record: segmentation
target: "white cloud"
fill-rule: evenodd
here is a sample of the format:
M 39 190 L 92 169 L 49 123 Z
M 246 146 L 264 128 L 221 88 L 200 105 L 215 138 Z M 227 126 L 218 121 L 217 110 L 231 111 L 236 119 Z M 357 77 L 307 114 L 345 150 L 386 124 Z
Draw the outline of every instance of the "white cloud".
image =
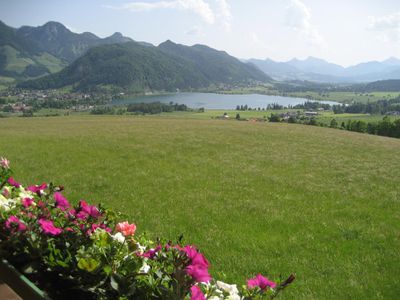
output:
M 316 28 L 312 26 L 311 19 L 311 13 L 308 7 L 304 3 L 299 0 L 290 0 L 290 2 L 286 9 L 286 25 L 292 29 L 300 33 L 304 39 L 311 44 L 315 46 L 323 46 L 325 43 L 323 38 Z
M 260 38 L 260 37 L 257 33 L 253 32 L 251 33 L 250 34 L 250 38 L 253 44 L 254 45 L 258 48 L 263 50 L 270 50 L 271 48 L 264 40 Z
M 185 31 L 185 34 L 193 36 L 204 36 L 204 32 L 202 30 L 199 26 L 195 26 L 189 29 L 190 30 Z
M 217 17 L 221 22 L 225 30 L 229 32 L 231 31 L 231 22 L 232 18 L 231 9 L 229 4 L 227 0 L 215 0 L 217 4 L 218 8 Z
M 215 23 L 215 15 L 208 3 L 202 0 L 174 0 L 170 1 L 144 2 L 133 2 L 127 3 L 117 6 L 104 5 L 104 7 L 115 9 L 124 10 L 128 10 L 133 12 L 148 11 L 159 9 L 174 9 L 190 11 L 200 16 L 206 23 L 211 24 Z
M 367 29 L 379 32 L 378 37 L 381 40 L 385 42 L 400 42 L 400 12 L 399 12 L 388 15 L 379 17 L 371 16 L 369 18 L 369 23 Z

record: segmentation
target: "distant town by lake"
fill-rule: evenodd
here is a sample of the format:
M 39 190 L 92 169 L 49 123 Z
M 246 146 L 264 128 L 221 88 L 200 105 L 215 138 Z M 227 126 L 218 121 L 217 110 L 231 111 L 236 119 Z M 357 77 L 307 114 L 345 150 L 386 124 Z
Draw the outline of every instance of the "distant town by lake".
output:
M 234 109 L 239 105 L 246 105 L 252 108 L 266 108 L 270 104 L 276 103 L 283 106 L 292 106 L 303 103 L 310 100 L 304 98 L 300 98 L 277 96 L 261 95 L 257 94 L 237 95 L 220 94 L 210 93 L 188 93 L 178 93 L 162 95 L 139 96 L 128 99 L 123 99 L 113 100 L 111 104 L 114 105 L 124 105 L 134 103 L 149 103 L 154 102 L 169 103 L 171 102 L 180 104 L 184 104 L 191 108 L 220 109 L 225 109 L 229 110 Z M 331 101 L 319 101 L 317 102 L 333 105 L 339 103 Z

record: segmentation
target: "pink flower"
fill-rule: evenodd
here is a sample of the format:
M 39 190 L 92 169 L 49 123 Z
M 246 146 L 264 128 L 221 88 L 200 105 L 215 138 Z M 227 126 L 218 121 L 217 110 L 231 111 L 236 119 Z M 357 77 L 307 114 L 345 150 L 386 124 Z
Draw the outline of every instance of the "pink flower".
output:
M 0 160 L 0 167 L 4 168 L 5 169 L 9 169 L 10 163 L 10 161 L 3 157 L 1 157 Z
M 190 266 L 186 267 L 186 273 L 192 277 L 196 282 L 208 282 L 212 279 L 209 273 L 207 268 L 197 265 L 188 265 Z
M 111 233 L 111 228 L 109 228 L 104 224 L 92 224 L 90 229 L 88 229 L 86 233 L 88 234 L 86 235 L 90 235 L 98 228 L 104 229 L 105 231 Z
M 25 231 L 27 229 L 26 225 L 19 220 L 20 219 L 15 216 L 10 216 L 5 223 L 6 228 L 10 229 L 11 230 L 16 227 L 13 226 L 17 225 L 17 230 L 20 231 Z
M 16 182 L 13 177 L 9 177 L 8 182 L 9 184 L 17 188 L 19 188 L 21 186 L 20 183 Z
M 56 203 L 56 207 L 61 208 L 59 209 L 64 210 L 70 208 L 70 204 L 66 198 L 59 192 L 55 192 L 57 193 L 54 193 L 54 198 Z
M 186 254 L 187 256 L 190 260 L 190 264 L 186 267 L 186 271 L 188 275 L 189 275 L 197 282 L 207 282 L 211 280 L 211 277 L 208 271 L 209 265 L 209 263 L 205 257 L 200 253 L 197 250 L 194 246 L 186 245 L 183 250 Z
M 134 235 L 136 230 L 136 225 L 134 224 L 129 224 L 126 220 L 125 222 L 121 222 L 116 225 L 116 230 L 117 232 L 121 232 L 124 236 L 127 236 Z
M 247 284 L 249 288 L 260 287 L 261 290 L 265 290 L 267 287 L 274 288 L 275 288 L 277 284 L 274 282 L 265 277 L 260 274 L 259 273 L 256 277 L 247 280 Z
M 55 227 L 53 222 L 49 220 L 41 219 L 39 221 L 40 226 L 44 233 L 56 236 L 57 235 L 59 235 L 62 231 L 62 229 Z
M 184 250 L 186 254 L 191 260 L 191 265 L 197 265 L 202 267 L 207 268 L 209 267 L 209 263 L 205 257 L 200 253 L 197 250 L 194 246 L 193 246 L 188 245 L 184 247 Z
M 76 214 L 76 217 L 79 219 L 84 220 L 88 218 L 90 216 L 94 218 L 97 218 L 101 216 L 101 214 L 97 207 L 96 206 L 88 205 L 84 200 L 80 200 L 80 204 L 79 202 L 80 208 L 80 212 Z
M 22 205 L 26 208 L 30 207 L 32 205 L 34 201 L 33 199 L 29 198 L 24 198 L 22 201 Z
M 190 300 L 206 300 L 205 296 L 202 291 L 198 286 L 194 285 L 195 286 L 192 286 L 190 290 L 191 292 L 191 296 Z
M 146 252 L 142 254 L 140 254 L 140 256 L 145 257 L 151 259 L 153 259 L 157 253 L 159 251 L 163 248 L 161 247 L 163 246 L 159 245 L 154 249 L 151 249 Z
M 46 183 L 42 183 L 41 185 L 30 186 L 26 189 L 28 190 L 39 195 L 47 188 L 47 184 Z
M 2 193 L 2 195 L 6 198 L 7 198 L 11 195 L 10 194 L 9 190 L 5 187 Z

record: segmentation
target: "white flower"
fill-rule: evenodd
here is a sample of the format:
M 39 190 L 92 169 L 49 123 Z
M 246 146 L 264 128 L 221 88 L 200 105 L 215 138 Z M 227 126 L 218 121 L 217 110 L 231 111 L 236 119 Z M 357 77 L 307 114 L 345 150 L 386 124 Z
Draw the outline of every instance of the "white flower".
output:
M 26 198 L 30 198 L 30 199 L 34 198 L 34 194 L 30 191 L 26 190 L 21 186 L 19 189 L 19 197 L 22 199 Z
M 16 202 L 12 199 L 8 199 L 4 197 L 4 196 L 0 194 L 0 208 L 6 211 L 10 210 L 11 208 L 15 207 Z
M 112 235 L 112 238 L 117 241 L 121 243 L 124 243 L 125 239 L 125 238 L 122 233 L 118 232 L 116 234 Z
M 147 274 L 150 269 L 150 266 L 145 262 L 144 262 L 140 270 L 139 271 L 140 273 L 144 273 Z
M 146 247 L 141 245 L 138 243 L 136 243 L 136 245 L 138 249 L 139 254 L 143 254 L 145 252 L 146 248 Z
M 228 300 L 240 300 L 239 292 L 236 284 L 230 285 L 220 281 L 217 281 L 217 286 L 224 291 L 228 293 L 229 293 Z

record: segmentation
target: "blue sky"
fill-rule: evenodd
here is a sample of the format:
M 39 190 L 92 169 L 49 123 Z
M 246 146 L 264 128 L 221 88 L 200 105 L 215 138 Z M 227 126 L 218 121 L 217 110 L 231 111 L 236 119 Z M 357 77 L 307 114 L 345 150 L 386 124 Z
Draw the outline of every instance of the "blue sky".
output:
M 103 38 L 117 31 L 136 40 L 147 41 L 157 45 L 167 39 L 180 43 L 189 45 L 200 43 L 225 51 L 239 58 L 271 58 L 280 62 L 296 57 L 302 59 L 312 55 L 345 66 L 372 60 L 383 60 L 392 56 L 400 58 L 400 0 L 136 0 L 70 0 L 66 1 L 54 0 L 0 0 L 0 20 L 13 27 L 24 25 L 38 26 L 50 20 L 61 22 L 73 31 L 78 32 L 90 31 Z

